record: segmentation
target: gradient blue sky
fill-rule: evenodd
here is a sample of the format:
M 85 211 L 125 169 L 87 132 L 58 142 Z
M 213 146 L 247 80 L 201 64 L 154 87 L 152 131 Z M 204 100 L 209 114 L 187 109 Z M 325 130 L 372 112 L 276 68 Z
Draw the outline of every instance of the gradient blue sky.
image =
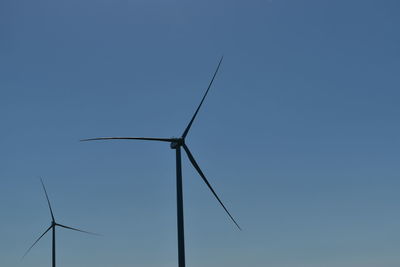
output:
M 43 239 L 22 262 L 21 255 L 51 222 L 38 177 L 44 177 L 58 222 L 101 233 L 104 237 L 94 237 L 62 230 L 58 231 L 58 264 L 64 267 L 177 266 L 174 153 L 167 144 L 131 142 L 79 143 L 78 139 L 99 136 L 180 136 L 201 97 L 220 56 L 226 55 L 221 71 L 187 139 L 192 152 L 221 197 L 243 228 L 243 232 L 238 232 L 185 158 L 183 162 L 185 201 L 187 266 L 276 267 L 391 267 L 400 265 L 400 194 L 399 58 L 400 32 L 399 1 L 342 0 L 200 1 L 141 0 L 63 1 L 2 0 L 0 4 L 0 114 L 1 121 L 0 156 L 0 265 L 9 267 L 50 266 L 50 235 Z

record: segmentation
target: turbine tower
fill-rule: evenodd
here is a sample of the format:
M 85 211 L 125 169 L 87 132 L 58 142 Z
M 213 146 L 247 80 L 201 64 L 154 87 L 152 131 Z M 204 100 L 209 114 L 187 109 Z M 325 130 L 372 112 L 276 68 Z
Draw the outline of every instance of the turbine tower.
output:
M 26 252 L 23 257 L 24 258 L 29 252 L 38 242 L 48 231 L 52 230 L 52 267 L 56 267 L 56 241 L 55 237 L 56 231 L 56 227 L 60 227 L 71 230 L 85 233 L 95 235 L 99 235 L 94 233 L 85 231 L 75 228 L 60 224 L 56 222 L 50 202 L 45 186 L 42 179 L 40 179 L 43 188 L 47 201 L 50 212 L 51 218 L 51 225 L 47 229 L 32 245 Z
M 80 141 L 109 140 L 134 140 L 155 141 L 166 142 L 170 143 L 170 147 L 176 151 L 176 173 L 177 207 L 177 224 L 178 246 L 178 257 L 179 267 L 185 267 L 185 256 L 184 233 L 183 195 L 182 179 L 181 156 L 181 147 L 185 151 L 189 159 L 193 166 L 197 171 L 204 182 L 230 218 L 239 229 L 242 230 L 221 200 L 209 182 L 193 156 L 185 142 L 186 138 L 193 123 L 209 91 L 217 74 L 223 59 L 222 56 L 203 97 L 199 105 L 180 138 L 159 138 L 137 137 L 108 137 L 84 139 Z

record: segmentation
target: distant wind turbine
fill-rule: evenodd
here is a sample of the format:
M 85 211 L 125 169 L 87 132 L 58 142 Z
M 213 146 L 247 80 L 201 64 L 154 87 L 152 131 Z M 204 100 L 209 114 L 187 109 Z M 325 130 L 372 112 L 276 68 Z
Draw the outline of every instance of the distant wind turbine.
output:
M 240 227 L 228 210 L 222 202 L 198 165 L 185 142 L 185 139 L 205 99 L 221 65 L 223 58 L 222 56 L 221 58 L 211 80 L 205 93 L 201 101 L 189 123 L 180 138 L 159 138 L 137 137 L 110 137 L 96 138 L 84 139 L 80 141 L 109 140 L 139 140 L 152 141 L 169 142 L 171 149 L 176 149 L 176 168 L 177 202 L 177 206 L 178 250 L 178 257 L 179 267 L 185 267 L 185 257 L 184 234 L 183 198 L 182 178 L 181 159 L 181 148 L 182 146 L 190 161 L 212 193 L 221 205 L 230 218 L 241 231 Z
M 52 230 L 52 267 L 56 267 L 56 247 L 55 230 L 57 226 L 60 227 L 68 229 L 85 233 L 95 235 L 99 235 L 94 233 L 85 231 L 75 228 L 60 224 L 56 222 L 54 216 L 47 192 L 42 179 L 40 179 L 43 188 L 47 201 L 51 216 L 52 221 L 50 226 L 33 244 L 26 252 L 23 257 L 24 258 L 29 252 L 38 242 L 48 231 Z

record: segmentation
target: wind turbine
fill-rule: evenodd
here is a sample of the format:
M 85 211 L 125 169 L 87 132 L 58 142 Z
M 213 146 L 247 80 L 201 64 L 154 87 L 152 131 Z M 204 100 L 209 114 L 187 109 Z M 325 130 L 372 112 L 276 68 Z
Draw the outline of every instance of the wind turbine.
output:
M 183 203 L 182 173 L 181 164 L 181 148 L 183 148 L 192 164 L 197 171 L 204 182 L 218 201 L 230 218 L 241 231 L 240 227 L 228 210 L 222 202 L 209 182 L 193 156 L 185 142 L 186 137 L 202 105 L 210 89 L 217 74 L 223 59 L 222 56 L 204 95 L 192 118 L 180 138 L 159 138 L 137 137 L 108 137 L 84 139 L 80 141 L 109 140 L 134 140 L 155 141 L 166 142 L 170 143 L 170 147 L 176 151 L 176 177 L 177 199 L 177 217 L 178 251 L 178 257 L 179 267 L 185 267 L 185 257 L 184 234 L 184 226 Z
M 23 257 L 24 258 L 29 252 L 38 242 L 48 231 L 52 230 L 52 267 L 56 267 L 56 244 L 55 233 L 56 227 L 61 227 L 67 229 L 94 235 L 99 235 L 97 234 L 85 231 L 75 228 L 60 224 L 56 222 L 46 189 L 42 179 L 40 179 L 43 188 L 47 201 L 51 216 L 51 225 L 47 229 L 33 244 L 26 252 Z

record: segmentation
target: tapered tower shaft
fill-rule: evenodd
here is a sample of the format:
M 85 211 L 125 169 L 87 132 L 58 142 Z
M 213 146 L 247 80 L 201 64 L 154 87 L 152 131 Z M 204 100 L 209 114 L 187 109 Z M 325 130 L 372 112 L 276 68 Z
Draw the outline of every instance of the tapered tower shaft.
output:
M 55 225 L 53 225 L 52 230 L 52 267 L 56 267 L 56 251 L 55 234 Z
M 181 150 L 179 145 L 175 147 L 176 153 L 176 170 L 177 178 L 176 182 L 177 194 L 177 222 L 178 244 L 178 267 L 185 267 L 185 254 L 184 231 L 184 225 L 183 202 L 183 188 L 182 179 L 181 156 Z

